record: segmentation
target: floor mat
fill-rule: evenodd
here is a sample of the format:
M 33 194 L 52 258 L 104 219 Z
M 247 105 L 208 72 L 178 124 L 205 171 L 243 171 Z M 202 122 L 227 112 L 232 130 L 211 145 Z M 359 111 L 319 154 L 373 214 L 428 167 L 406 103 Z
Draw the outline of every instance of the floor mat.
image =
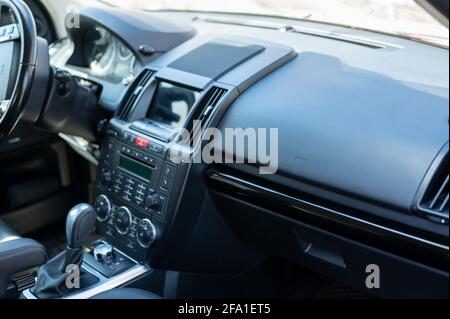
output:
M 354 288 L 348 285 L 333 280 L 329 280 L 319 292 L 316 297 L 317 299 L 334 300 L 357 300 L 376 299 L 376 297 L 365 292 Z

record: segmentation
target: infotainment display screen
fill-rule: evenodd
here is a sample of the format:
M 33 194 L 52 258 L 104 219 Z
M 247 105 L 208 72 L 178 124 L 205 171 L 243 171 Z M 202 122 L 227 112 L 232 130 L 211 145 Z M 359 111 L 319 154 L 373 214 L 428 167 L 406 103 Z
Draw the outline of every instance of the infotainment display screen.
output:
M 124 170 L 142 178 L 149 181 L 152 179 L 153 172 L 153 168 L 147 165 L 143 164 L 140 163 L 134 160 L 124 156 L 121 156 L 120 159 L 119 164 L 119 168 L 124 169 Z
M 200 95 L 200 92 L 190 89 L 165 82 L 159 82 L 158 87 L 148 112 L 146 118 L 177 128 L 182 127 L 186 124 L 187 119 Z

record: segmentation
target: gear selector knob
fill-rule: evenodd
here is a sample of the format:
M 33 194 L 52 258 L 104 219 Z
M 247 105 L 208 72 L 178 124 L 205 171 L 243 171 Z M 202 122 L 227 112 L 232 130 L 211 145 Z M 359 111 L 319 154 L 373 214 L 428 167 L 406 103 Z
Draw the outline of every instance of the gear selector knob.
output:
M 66 233 L 68 245 L 71 249 L 81 249 L 94 228 L 97 216 L 95 209 L 91 205 L 87 204 L 79 204 L 70 210 L 67 217 L 66 224 Z

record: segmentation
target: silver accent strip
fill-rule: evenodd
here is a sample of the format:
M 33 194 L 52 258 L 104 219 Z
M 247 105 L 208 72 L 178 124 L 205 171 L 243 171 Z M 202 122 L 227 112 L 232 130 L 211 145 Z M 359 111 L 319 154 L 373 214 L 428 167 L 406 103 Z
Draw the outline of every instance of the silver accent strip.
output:
M 327 212 L 367 225 L 376 228 L 389 232 L 429 245 L 445 250 L 449 251 L 449 247 L 438 243 L 434 242 L 412 235 L 402 232 L 359 218 L 350 215 L 319 205 L 285 194 L 272 189 L 267 188 L 253 183 L 227 174 L 219 173 L 219 175 L 228 179 L 235 182 L 248 185 L 255 188 L 268 192 L 276 194 L 281 197 L 289 198 L 291 200 L 301 202 Z
M 89 299 L 101 293 L 120 287 L 129 282 L 152 271 L 150 267 L 142 265 L 137 265 L 125 272 L 114 277 L 109 279 L 105 277 L 87 264 L 83 264 L 82 268 L 86 271 L 100 279 L 100 282 L 97 284 L 84 291 L 72 293 L 60 299 L 73 299 L 78 300 Z M 27 299 L 37 299 L 31 292 L 29 288 L 23 292 L 23 296 Z

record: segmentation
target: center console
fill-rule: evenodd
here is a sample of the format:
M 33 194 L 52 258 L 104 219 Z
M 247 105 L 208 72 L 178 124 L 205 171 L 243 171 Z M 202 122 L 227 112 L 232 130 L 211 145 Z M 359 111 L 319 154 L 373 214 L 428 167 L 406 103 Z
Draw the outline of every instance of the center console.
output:
M 144 69 L 129 86 L 128 92 L 114 116 L 103 129 L 104 135 L 99 163 L 94 209 L 87 207 L 87 211 L 95 211 L 95 229 L 99 239 L 77 250 L 77 260 L 83 271 L 85 281 L 80 289 L 66 293 L 58 292 L 57 296 L 67 298 L 89 298 L 103 291 L 124 286 L 152 273 L 152 267 L 171 269 L 184 248 L 197 224 L 197 219 L 201 211 L 206 190 L 202 182 L 204 165 L 191 165 L 190 161 L 195 153 L 192 144 L 185 145 L 180 152 L 188 154 L 188 161 L 184 155 L 175 163 L 170 158 L 170 150 L 179 146 L 180 129 L 195 135 L 194 120 L 201 121 L 200 134 L 204 128 L 216 126 L 232 102 L 249 87 L 268 74 L 296 57 L 297 53 L 291 48 L 259 40 L 240 39 L 214 39 L 197 37 L 179 46 Z M 28 298 L 37 298 L 29 289 L 23 294 Z M 59 277 L 67 274 L 56 272 Z
M 183 197 L 192 197 L 192 190 L 186 186 L 191 165 L 182 161 L 177 165 L 169 159 L 170 148 L 177 146 L 180 128 L 193 133 L 193 120 L 202 121 L 202 129 L 216 125 L 232 101 L 250 85 L 295 57 L 296 53 L 290 48 L 261 41 L 254 42 L 198 38 L 182 45 L 157 64 L 150 65 L 139 74 L 131 85 L 119 109 L 108 125 L 100 159 L 95 207 L 98 216 L 96 228 L 99 237 L 139 263 L 151 265 L 152 254 L 176 250 L 171 248 L 179 244 L 180 233 L 189 232 L 187 224 L 183 224 L 183 217 L 173 220 L 180 206 L 184 204 Z M 161 245 L 170 229 L 176 229 L 169 244 Z M 200 203 L 189 206 L 188 210 L 198 211 Z M 189 146 L 187 151 L 192 156 L 193 149 Z
M 94 206 L 98 214 L 97 233 L 108 242 L 140 262 L 145 262 L 147 255 L 147 251 L 160 237 L 165 229 L 177 202 L 176 194 L 182 185 L 184 178 L 185 165 L 178 166 L 167 159 L 168 149 L 164 141 L 171 140 L 166 131 L 150 121 L 128 124 L 112 119 L 107 132 L 108 136 L 103 150 L 97 188 L 98 195 Z

